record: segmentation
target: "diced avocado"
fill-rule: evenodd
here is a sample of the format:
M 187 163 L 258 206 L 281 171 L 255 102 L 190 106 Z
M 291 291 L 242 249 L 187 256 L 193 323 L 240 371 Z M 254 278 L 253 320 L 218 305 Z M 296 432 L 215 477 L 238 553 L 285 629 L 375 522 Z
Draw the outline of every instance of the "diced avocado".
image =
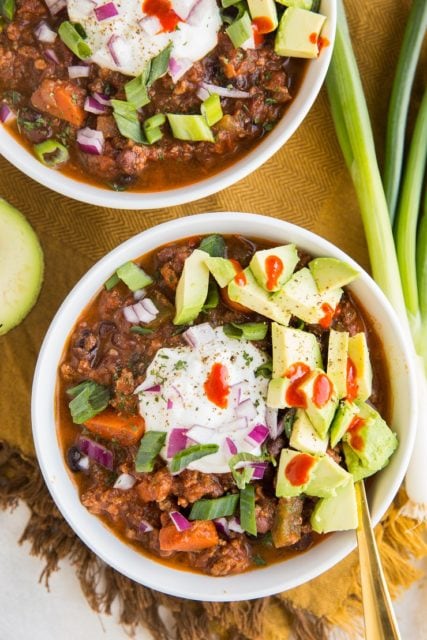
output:
M 117 276 L 128 286 L 131 291 L 136 291 L 152 284 L 153 280 L 144 270 L 133 262 L 129 261 L 118 268 L 116 272 Z
M 291 56 L 303 58 L 317 58 L 319 53 L 318 44 L 318 38 L 325 21 L 326 17 L 317 13 L 294 7 L 289 7 L 284 13 L 280 21 L 275 40 L 275 51 L 278 55 L 285 56 Z
M 213 276 L 220 287 L 222 288 L 228 285 L 233 278 L 235 277 L 236 273 L 236 268 L 233 263 L 229 260 L 225 258 L 219 257 L 208 257 L 205 262 L 210 272 Z
M 249 11 L 253 22 L 257 25 L 257 20 L 262 19 L 262 26 L 261 33 L 269 33 L 275 30 L 278 25 L 278 20 L 276 6 L 274 0 L 248 0 Z
M 351 478 L 347 483 L 336 489 L 336 496 L 334 497 L 320 499 L 316 504 L 311 516 L 310 522 L 313 530 L 319 533 L 326 533 L 334 531 L 340 531 L 356 529 L 358 525 L 358 518 L 356 496 L 354 484 Z
M 370 361 L 369 352 L 365 334 L 364 332 L 361 332 L 349 338 L 348 355 L 356 369 L 356 377 L 358 389 L 357 394 L 357 398 L 362 401 L 364 401 L 368 399 L 372 393 L 372 369 Z
M 23 215 L 16 209 L 0 197 L 0 335 L 4 334 L 20 323 L 33 307 L 38 297 L 43 280 L 44 265 L 43 254 L 39 241 L 33 229 Z
M 338 403 L 337 395 L 333 383 L 323 371 L 319 369 L 314 369 L 298 387 L 300 393 L 304 393 L 306 400 L 306 412 L 309 418 L 320 438 L 326 438 L 328 430 L 333 419 Z M 316 397 L 319 392 L 319 389 L 329 391 L 326 401 L 322 400 L 321 407 L 316 402 Z M 325 395 L 322 392 L 321 396 Z
M 323 257 L 313 259 L 308 265 L 311 272 L 316 283 L 319 293 L 342 287 L 348 284 L 358 277 L 359 272 L 346 262 L 335 258 Z
M 347 365 L 348 349 L 349 335 L 347 331 L 339 332 L 332 329 L 331 328 L 329 336 L 328 350 L 327 373 L 333 382 L 339 399 L 347 396 Z
M 297 410 L 295 419 L 293 423 L 291 435 L 289 443 L 291 447 L 299 451 L 310 453 L 314 455 L 319 454 L 325 454 L 328 446 L 328 437 L 320 438 L 304 410 Z
M 250 263 L 250 267 L 259 285 L 266 290 L 271 292 L 279 290 L 282 286 L 291 276 L 299 260 L 297 250 L 294 244 L 290 244 L 267 250 L 257 251 L 252 258 Z M 278 274 L 277 278 L 271 278 L 271 274 L 274 274 L 276 269 Z
M 195 249 L 185 261 L 183 270 L 177 287 L 175 300 L 176 314 L 173 323 L 176 325 L 186 324 L 192 322 L 199 314 L 207 297 L 209 281 L 209 271 L 205 263 L 206 259 L 210 256 L 206 252 Z
M 276 2 L 282 5 L 289 7 L 296 7 L 307 10 L 312 10 L 314 4 L 316 0 L 276 0 Z
M 290 318 L 290 314 L 281 308 L 277 303 L 274 297 L 258 285 L 252 272 L 248 266 L 242 273 L 238 279 L 234 278 L 228 285 L 228 295 L 231 300 L 239 303 L 258 313 L 267 317 L 281 324 L 288 325 Z
M 269 383 L 266 403 L 268 407 L 277 409 L 281 408 L 285 408 L 288 406 L 286 402 L 286 392 L 290 383 L 290 379 L 281 377 L 279 378 L 272 378 Z
M 356 403 L 345 401 L 341 401 L 332 423 L 330 431 L 330 445 L 333 449 L 343 437 L 350 425 L 353 419 L 359 412 L 359 408 Z
M 277 292 L 274 296 L 275 302 L 283 311 L 296 316 L 303 321 L 312 324 L 320 323 L 325 316 L 325 310 L 331 309 L 335 310 L 343 293 L 342 289 L 337 289 L 320 294 L 318 293 L 316 284 L 312 275 L 308 268 L 303 268 L 295 273 L 283 287 L 281 291 Z
M 277 475 L 276 492 L 276 497 L 293 497 L 303 493 L 316 497 L 331 497 L 336 495 L 336 489 L 351 480 L 351 475 L 342 468 L 329 456 L 316 456 L 287 449 L 282 449 Z M 290 480 L 297 480 L 299 484 L 295 484 Z
M 358 425 L 357 434 L 351 429 L 345 433 L 343 440 L 343 447 L 347 468 L 353 476 L 355 481 L 371 475 L 386 466 L 391 456 L 398 445 L 397 436 L 388 426 L 378 413 L 370 406 L 362 402 L 357 402 L 360 411 L 357 417 L 364 421 Z
M 322 367 L 322 360 L 320 351 L 320 347 L 315 335 L 302 330 L 292 328 L 283 326 L 273 322 L 271 326 L 272 336 L 272 344 L 273 366 L 272 374 L 273 378 L 279 377 L 283 376 L 290 366 L 296 363 L 305 363 L 312 369 Z

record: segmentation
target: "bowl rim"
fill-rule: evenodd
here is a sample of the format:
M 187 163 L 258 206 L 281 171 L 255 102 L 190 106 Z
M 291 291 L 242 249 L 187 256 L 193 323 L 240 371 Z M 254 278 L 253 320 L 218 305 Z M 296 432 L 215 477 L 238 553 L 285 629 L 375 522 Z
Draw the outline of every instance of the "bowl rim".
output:
M 125 261 L 139 256 L 168 242 L 193 235 L 212 233 L 234 233 L 252 223 L 265 230 L 264 237 L 273 236 L 302 245 L 316 245 L 315 255 L 328 255 L 345 260 L 360 271 L 358 282 L 374 300 L 386 317 L 403 359 L 407 382 L 405 393 L 410 410 L 405 441 L 401 440 L 394 465 L 397 469 L 380 504 L 374 505 L 373 524 L 377 524 L 399 489 L 408 465 L 415 437 L 417 405 L 416 401 L 414 361 L 405 330 L 400 324 L 395 312 L 378 286 L 356 262 L 330 242 L 312 232 L 291 223 L 261 215 L 238 212 L 215 212 L 188 216 L 162 223 L 133 236 L 113 249 L 91 267 L 72 289 L 54 316 L 41 347 L 34 375 L 31 406 L 33 434 L 38 461 L 47 486 L 62 515 L 85 544 L 106 563 L 133 580 L 146 586 L 171 595 L 197 600 L 221 601 L 246 600 L 274 594 L 300 585 L 319 575 L 336 564 L 356 547 L 355 532 L 334 533 L 313 549 L 315 562 L 308 560 L 310 550 L 301 555 L 256 571 L 257 581 L 247 580 L 246 573 L 219 578 L 173 569 L 137 552 L 114 535 L 99 519 L 92 516 L 81 504 L 73 481 L 65 466 L 59 444 L 54 414 L 54 392 L 48 401 L 46 388 L 54 389 L 59 361 L 65 342 L 76 321 L 75 307 L 81 312 L 99 290 L 112 271 Z M 295 575 L 291 583 L 287 578 L 287 572 L 279 571 L 285 565 Z M 158 240 L 166 232 L 168 239 Z M 147 246 L 144 250 L 138 247 L 145 242 Z M 79 302 L 83 291 L 85 299 Z M 192 576 L 188 582 L 184 576 Z M 53 374 L 53 382 L 48 374 Z
M 6 127 L 0 125 L 0 152 L 6 159 L 23 173 L 39 183 L 55 192 L 84 203 L 115 209 L 126 209 L 139 210 L 154 209 L 185 204 L 214 194 L 228 187 L 244 178 L 272 157 L 295 132 L 307 115 L 319 93 L 327 72 L 332 55 L 336 26 L 336 0 L 322 0 L 321 7 L 327 17 L 325 34 L 331 45 L 323 48 L 320 56 L 316 59 L 309 60 L 309 66 L 297 95 L 279 122 L 267 137 L 235 163 L 206 179 L 173 189 L 150 192 L 116 192 L 103 187 L 83 182 L 44 166 L 8 132 Z

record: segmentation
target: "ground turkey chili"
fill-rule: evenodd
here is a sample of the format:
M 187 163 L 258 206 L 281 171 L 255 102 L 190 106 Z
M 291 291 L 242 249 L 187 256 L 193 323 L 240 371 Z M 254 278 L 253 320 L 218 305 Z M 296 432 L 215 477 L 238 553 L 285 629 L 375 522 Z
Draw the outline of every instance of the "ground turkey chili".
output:
M 218 576 L 237 573 L 285 559 L 308 549 L 330 531 L 355 528 L 357 523 L 353 481 L 371 475 L 386 465 L 397 440 L 382 418 L 388 415 L 388 381 L 381 344 L 361 306 L 342 285 L 358 276 L 346 263 L 324 259 L 314 260 L 291 244 L 278 247 L 240 236 L 191 237 L 162 247 L 118 268 L 78 319 L 66 345 L 58 374 L 56 411 L 58 430 L 64 457 L 77 486 L 82 504 L 93 514 L 101 518 L 115 534 L 139 551 L 170 565 Z M 303 295 L 304 308 L 293 300 L 293 284 L 301 291 L 303 278 L 317 288 Z M 336 344 L 344 346 L 338 358 Z
M 72 21 L 80 5 L 74 0 L 11 0 L 0 4 L 0 119 L 43 163 L 84 181 L 106 185 L 117 190 L 155 191 L 188 184 L 202 179 L 233 163 L 260 141 L 277 123 L 296 93 L 304 73 L 306 60 L 275 53 L 276 26 L 271 33 L 261 33 L 275 27 L 250 16 L 251 3 L 223 9 L 213 0 L 202 0 L 175 5 L 195 5 L 185 20 L 176 20 L 173 1 L 136 3 L 134 22 L 120 30 L 121 21 L 133 15 L 132 3 L 121 8 L 121 0 L 104 4 L 83 0 L 80 23 Z M 192 23 L 195 50 L 192 60 L 175 58 L 168 39 Z M 120 55 L 136 57 L 135 46 L 144 51 L 144 41 L 154 42 L 159 36 L 163 45 L 152 47 L 153 55 L 142 69 L 129 62 L 129 73 L 121 73 Z M 203 51 L 199 51 L 209 24 L 196 12 L 200 1 L 214 12 L 219 25 Z M 88 11 L 95 12 L 96 24 L 89 23 L 94 38 L 105 38 L 106 29 L 116 29 L 104 45 L 102 53 L 92 51 L 90 36 L 84 32 Z M 228 34 L 229 24 L 250 27 L 250 37 L 244 43 Z M 323 43 L 315 30 L 318 22 L 305 39 L 314 50 L 299 55 L 317 55 Z M 278 20 L 282 20 L 286 8 L 270 0 Z M 171 22 L 158 12 L 165 4 L 175 20 Z M 186 55 L 185 43 L 181 42 L 182 55 Z M 205 30 L 197 37 L 198 24 Z M 192 116 L 184 122 L 181 116 Z

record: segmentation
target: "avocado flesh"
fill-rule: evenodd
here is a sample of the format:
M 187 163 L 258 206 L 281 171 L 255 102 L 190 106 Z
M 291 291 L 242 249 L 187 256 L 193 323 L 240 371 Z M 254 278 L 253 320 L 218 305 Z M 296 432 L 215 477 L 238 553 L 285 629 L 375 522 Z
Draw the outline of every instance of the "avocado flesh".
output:
M 336 495 L 333 497 L 320 499 L 316 504 L 311 516 L 310 522 L 313 530 L 319 533 L 326 533 L 334 531 L 340 531 L 356 529 L 358 525 L 357 503 L 354 484 L 351 479 L 336 489 Z
M 278 378 L 284 375 L 291 365 L 298 363 L 305 363 L 310 369 L 322 367 L 322 362 L 319 344 L 315 335 L 301 330 L 283 326 L 273 322 L 272 327 L 272 343 L 273 365 L 272 374 L 273 378 Z
M 329 336 L 328 350 L 327 373 L 333 382 L 339 399 L 347 396 L 347 364 L 348 352 L 349 332 L 339 332 L 331 329 Z
M 277 28 L 278 22 L 277 12 L 275 2 L 274 0 L 248 0 L 248 5 L 251 17 L 253 20 L 257 18 L 265 18 L 269 20 L 271 24 L 269 30 L 264 33 L 273 31 Z
M 335 258 L 323 257 L 325 258 L 316 258 L 309 263 L 308 266 L 316 283 L 319 293 L 323 293 L 330 290 L 345 286 L 358 277 L 359 272 L 346 262 Z
M 236 269 L 233 263 L 229 260 L 225 258 L 219 257 L 210 257 L 205 260 L 205 263 L 213 277 L 214 277 L 220 288 L 226 287 L 229 283 L 236 275 Z
M 328 437 L 320 438 L 304 410 L 298 409 L 292 427 L 291 437 L 289 443 L 292 448 L 302 452 L 309 453 L 313 455 L 320 454 L 325 454 L 328 447 Z
M 38 297 L 43 280 L 44 264 L 42 248 L 34 231 L 24 216 L 16 209 L 4 200 L 0 198 L 0 335 L 5 334 L 22 321 L 33 307 Z
M 330 430 L 330 445 L 333 449 L 343 437 L 347 431 L 353 419 L 359 412 L 358 406 L 354 403 L 346 401 L 342 401 L 334 417 Z
M 320 14 L 295 7 L 289 7 L 283 14 L 278 27 L 275 40 L 275 53 L 282 56 L 293 56 L 303 58 L 317 58 L 319 53 L 317 41 L 326 18 Z
M 250 264 L 251 270 L 260 286 L 268 292 L 278 291 L 289 279 L 293 273 L 296 266 L 299 260 L 298 254 L 295 245 L 289 244 L 266 250 L 257 251 L 252 258 Z M 284 269 L 277 279 L 277 281 L 272 288 L 268 288 L 267 259 L 271 257 L 276 257 L 280 259 Z
M 185 261 L 183 270 L 177 287 L 175 300 L 176 314 L 173 323 L 177 325 L 187 324 L 193 321 L 199 314 L 207 297 L 209 282 L 209 271 L 204 261 L 210 256 L 207 252 L 195 249 Z
M 314 386 L 316 379 L 319 375 L 326 375 L 323 371 L 315 368 L 299 387 L 300 391 L 305 394 L 306 400 L 306 405 L 305 409 L 309 418 L 320 438 L 325 438 L 327 434 L 335 413 L 338 404 L 338 400 L 334 386 L 330 398 L 322 407 L 318 407 L 313 400 Z
M 366 337 L 364 332 L 361 332 L 349 338 L 348 347 L 348 357 L 350 358 L 356 369 L 356 377 L 358 388 L 357 395 L 357 399 L 364 401 L 368 399 L 372 393 L 372 378 L 373 376 L 368 347 Z
M 249 266 L 242 273 L 246 281 L 241 284 L 234 279 L 228 284 L 228 295 L 231 300 L 243 305 L 254 311 L 271 319 L 281 324 L 288 325 L 290 318 L 290 314 L 283 310 L 276 302 L 275 298 L 261 287 L 256 281 Z

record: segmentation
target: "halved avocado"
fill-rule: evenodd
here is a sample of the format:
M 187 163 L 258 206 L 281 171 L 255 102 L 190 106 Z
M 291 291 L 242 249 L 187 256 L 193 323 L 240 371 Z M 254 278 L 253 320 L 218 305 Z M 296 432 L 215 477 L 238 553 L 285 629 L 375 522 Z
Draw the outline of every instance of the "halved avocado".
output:
M 38 297 L 43 280 L 44 264 L 42 249 L 36 234 L 24 215 L 0 197 L 0 336 L 6 333 L 21 322 L 33 307 Z

